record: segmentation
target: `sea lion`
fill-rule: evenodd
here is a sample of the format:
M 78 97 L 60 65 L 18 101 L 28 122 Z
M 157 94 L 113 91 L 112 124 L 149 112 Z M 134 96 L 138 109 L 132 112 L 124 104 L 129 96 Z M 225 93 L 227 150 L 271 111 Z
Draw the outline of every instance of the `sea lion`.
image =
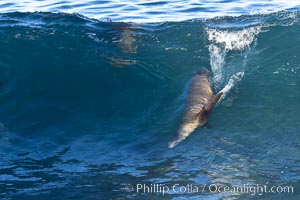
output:
M 121 38 L 120 38 L 118 47 L 120 48 L 123 53 L 128 53 L 133 54 L 137 52 L 137 48 L 138 48 L 136 44 L 136 39 L 134 35 L 134 30 L 131 28 L 128 27 L 123 29 Z
M 185 113 L 179 126 L 178 133 L 174 140 L 169 143 L 169 149 L 174 147 L 190 135 L 197 127 L 205 125 L 212 110 L 215 105 L 220 99 L 224 92 L 220 92 L 214 96 L 209 82 L 209 73 L 206 69 L 202 69 L 195 73 L 192 78 L 188 89 L 186 106 Z

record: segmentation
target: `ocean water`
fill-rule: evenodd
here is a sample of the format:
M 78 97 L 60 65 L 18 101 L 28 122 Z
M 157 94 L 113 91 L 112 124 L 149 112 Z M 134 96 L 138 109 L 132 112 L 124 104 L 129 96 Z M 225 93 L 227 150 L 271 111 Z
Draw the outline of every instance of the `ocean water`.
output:
M 300 55 L 300 17 L 299 6 L 295 3 L 280 1 L 252 2 L 240 1 L 193 1 L 186 3 L 179 1 L 68 1 L 6 1 L 0 2 L 0 199 L 114 199 L 265 199 L 300 199 Z M 173 149 L 168 149 L 168 143 L 175 135 L 184 111 L 187 87 L 193 73 L 203 67 L 211 71 L 211 82 L 214 92 L 223 91 L 225 96 L 214 110 L 209 120 L 210 128 L 199 128 L 184 141 Z M 215 190 L 225 186 L 232 187 L 265 186 L 269 189 L 273 186 L 278 189 L 274 192 L 250 191 L 228 192 Z M 165 194 L 153 189 L 155 185 L 171 189 Z M 192 185 L 199 188 L 198 192 L 185 190 Z M 138 185 L 144 185 L 149 187 L 138 190 Z M 286 186 L 294 190 L 283 191 Z
M 264 13 L 264 14 L 284 10 L 294 11 L 300 8 L 300 1 L 272 0 L 253 0 L 249 1 L 241 0 L 192 0 L 188 1 L 172 0 L 165 1 L 157 0 L 149 0 L 145 1 L 139 0 L 83 0 L 49 0 L 45 1 L 41 0 L 2 0 L 0 3 L 0 12 L 36 12 L 34 11 L 47 12 L 80 13 L 87 17 L 97 19 L 103 21 L 109 20 L 127 22 L 137 22 L 141 23 L 148 22 L 154 22 L 177 21 L 208 18 L 217 17 L 217 16 L 222 17 L 226 15 L 234 16 L 251 14 Z

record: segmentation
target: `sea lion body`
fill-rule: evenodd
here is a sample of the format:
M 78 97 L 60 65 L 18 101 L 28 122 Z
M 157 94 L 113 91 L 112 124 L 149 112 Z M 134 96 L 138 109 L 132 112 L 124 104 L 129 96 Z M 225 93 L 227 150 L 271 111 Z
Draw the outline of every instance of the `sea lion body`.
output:
M 194 74 L 192 78 L 188 89 L 186 105 L 185 112 L 180 124 L 177 135 L 175 139 L 169 143 L 169 148 L 173 148 L 175 146 L 180 142 L 189 136 L 197 127 L 202 126 L 206 124 L 211 111 L 222 95 L 224 93 L 219 93 L 214 97 L 209 81 L 209 72 L 203 69 Z

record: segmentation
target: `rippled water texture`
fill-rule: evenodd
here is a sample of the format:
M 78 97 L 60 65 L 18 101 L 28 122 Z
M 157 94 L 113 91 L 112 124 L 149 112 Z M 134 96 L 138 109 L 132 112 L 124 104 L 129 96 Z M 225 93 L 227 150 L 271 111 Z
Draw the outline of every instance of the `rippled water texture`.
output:
M 107 20 L 129 22 L 152 22 L 175 21 L 180 21 L 201 18 L 210 18 L 218 16 L 232 16 L 274 12 L 284 10 L 295 10 L 299 9 L 300 3 L 296 1 L 275 0 L 269 1 L 254 0 L 250 1 L 244 0 L 215 0 L 211 1 L 203 0 L 182 1 L 178 0 L 162 1 L 152 0 L 148 1 L 122 0 L 124 1 L 112 0 L 71 0 L 73 1 L 66 0 L 62 1 L 52 0 L 45 1 L 27 0 L 20 0 L 16 1 L 10 0 L 2 0 L 0 3 L 0 12 L 27 12 L 39 11 L 48 12 L 78 13 L 88 17 L 98 19 L 103 21 Z

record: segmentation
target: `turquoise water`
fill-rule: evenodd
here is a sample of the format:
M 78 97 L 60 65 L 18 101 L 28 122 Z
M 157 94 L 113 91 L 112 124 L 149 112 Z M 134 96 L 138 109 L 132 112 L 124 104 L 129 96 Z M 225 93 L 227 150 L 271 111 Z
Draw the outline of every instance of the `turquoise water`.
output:
M 300 183 L 300 120 L 299 116 L 300 86 L 300 15 L 298 11 L 282 11 L 269 14 L 258 14 L 155 23 L 132 23 L 101 21 L 76 14 L 44 12 L 21 12 L 1 13 L 0 18 L 0 194 L 1 199 L 282 199 L 298 199 Z M 223 90 L 226 94 L 209 119 L 210 128 L 199 128 L 188 138 L 173 149 L 168 149 L 168 142 L 174 137 L 184 111 L 187 85 L 193 73 L 202 67 L 207 68 L 212 74 L 211 80 L 214 91 Z M 258 194 L 202 191 L 197 193 L 157 193 L 125 191 L 129 183 L 134 187 L 138 184 L 160 184 L 165 186 L 194 184 L 200 186 L 212 184 L 232 186 L 252 185 L 293 186 L 293 193 L 268 193 Z

